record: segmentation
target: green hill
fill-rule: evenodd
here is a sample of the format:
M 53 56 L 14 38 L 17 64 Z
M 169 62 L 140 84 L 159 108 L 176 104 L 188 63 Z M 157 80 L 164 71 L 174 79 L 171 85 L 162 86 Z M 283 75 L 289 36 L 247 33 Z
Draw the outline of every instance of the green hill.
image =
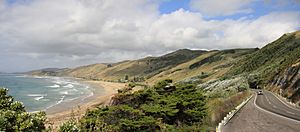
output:
M 257 50 L 258 49 L 229 49 L 231 50 L 226 50 L 216 51 L 218 50 L 208 52 L 199 56 L 196 58 L 164 71 L 148 79 L 147 82 L 151 84 L 155 84 L 154 83 L 164 79 L 172 79 L 177 82 L 179 81 L 186 80 L 184 81 L 193 80 L 197 80 L 197 81 L 193 83 L 199 83 L 218 78 L 222 77 L 231 67 L 246 55 L 251 53 Z
M 109 80 L 111 81 L 124 80 L 125 76 L 127 76 L 131 79 L 135 79 L 141 81 L 154 76 L 165 70 L 167 70 L 180 64 L 184 63 L 193 59 L 207 52 L 208 51 L 196 50 L 182 49 L 162 56 L 156 57 L 148 57 L 141 59 L 137 60 L 125 61 L 117 63 L 109 64 L 95 64 L 86 66 L 82 66 L 77 68 L 71 69 L 65 69 L 59 72 L 55 71 L 50 72 L 43 70 L 32 71 L 31 74 L 36 75 L 51 75 L 66 76 L 70 76 L 88 79 L 99 80 Z
M 177 82 L 185 79 L 194 78 L 198 76 L 202 76 L 202 81 L 206 81 L 212 79 L 218 78 L 222 76 L 236 63 L 246 55 L 259 49 L 237 49 L 225 50 L 217 51 L 219 50 L 210 51 L 194 50 L 182 49 L 162 56 L 156 57 L 147 57 L 142 59 L 136 60 L 125 61 L 111 64 L 95 64 L 84 66 L 79 67 L 71 69 L 54 69 L 50 70 L 44 69 L 42 70 L 32 71 L 31 74 L 36 75 L 68 76 L 94 80 L 119 81 L 125 81 L 125 77 L 127 76 L 129 81 L 141 82 L 145 82 L 148 84 L 154 84 L 154 83 L 167 78 L 172 79 Z M 206 74 L 204 79 L 202 74 Z
M 260 49 L 256 48 L 250 49 L 238 49 L 206 51 L 182 49 L 159 57 L 147 57 L 142 59 L 125 61 L 111 64 L 96 64 L 78 67 L 73 69 L 63 69 L 39 70 L 31 72 L 31 74 L 38 75 L 45 75 L 68 76 L 76 77 L 95 80 L 120 81 L 124 81 L 126 80 L 138 82 L 144 82 L 148 84 L 154 84 L 154 83 L 167 78 L 172 79 L 176 82 L 183 81 L 197 83 L 202 83 L 214 79 L 224 79 L 242 75 L 252 79 L 251 87 L 255 86 L 263 87 L 271 83 L 276 75 L 282 74 L 282 72 L 292 65 L 298 62 L 300 54 L 299 37 L 300 31 L 285 34 L 275 41 L 267 45 Z
M 258 85 L 263 86 L 269 83 L 275 76 L 276 75 L 282 72 L 293 64 L 294 64 L 299 60 L 300 56 L 300 31 L 297 31 L 297 32 L 285 34 L 275 41 L 267 45 L 261 49 L 253 53 L 248 55 L 248 56 L 241 60 L 231 69 L 229 73 L 232 75 L 242 74 L 246 74 L 250 73 L 257 77 L 258 81 Z

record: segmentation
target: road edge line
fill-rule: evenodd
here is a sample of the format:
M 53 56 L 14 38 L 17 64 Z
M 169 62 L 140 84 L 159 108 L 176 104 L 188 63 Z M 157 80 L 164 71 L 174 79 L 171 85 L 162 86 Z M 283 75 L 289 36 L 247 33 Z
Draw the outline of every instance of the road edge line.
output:
M 235 109 L 234 109 L 227 114 L 227 116 L 225 116 L 221 122 L 220 122 L 216 128 L 216 132 L 221 132 L 221 127 L 226 125 L 232 118 L 243 106 L 249 102 L 249 100 L 253 97 L 253 93 L 251 96 L 242 102 L 242 103 L 235 107 Z
M 283 97 L 278 94 L 274 94 L 273 92 L 267 91 L 268 92 L 272 94 L 274 95 L 272 96 L 274 96 L 281 102 L 288 107 L 297 111 L 300 111 L 299 107 L 295 104 L 291 102 L 287 101 L 287 99 Z M 293 106 L 290 106 L 291 105 Z
M 300 121 L 290 118 L 284 116 L 276 113 L 274 113 L 268 110 L 262 108 L 256 104 L 257 96 L 256 94 L 254 102 L 254 106 L 260 110 L 273 115 L 283 118 L 294 121 L 299 122 L 300 122 Z

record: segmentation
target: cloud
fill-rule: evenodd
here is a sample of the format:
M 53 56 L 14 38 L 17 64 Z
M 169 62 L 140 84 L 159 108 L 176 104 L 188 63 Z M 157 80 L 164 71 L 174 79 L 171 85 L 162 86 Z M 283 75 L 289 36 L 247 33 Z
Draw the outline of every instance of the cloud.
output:
M 224 21 L 224 26 L 228 28 L 223 28 L 223 37 L 218 41 L 223 45 L 219 47 L 227 47 L 227 45 L 231 45 L 233 47 L 262 47 L 268 43 L 269 43 L 273 41 L 285 33 L 297 30 L 298 27 L 299 29 L 300 19 L 300 12 L 274 12 L 267 15 L 266 15 L 254 20 L 248 19 L 242 19 L 235 21 Z
M 190 5 L 190 7 L 194 10 L 199 11 L 209 16 L 213 16 L 232 15 L 238 13 L 250 13 L 254 10 L 246 6 L 248 5 L 255 0 L 228 0 L 224 1 L 216 0 L 191 0 Z
M 0 0 L 0 29 L 0 58 L 1 62 L 0 69 L 7 71 L 22 71 L 30 69 L 35 69 L 43 67 L 72 67 L 86 64 L 104 62 L 114 62 L 129 59 L 134 59 L 141 58 L 148 55 L 160 55 L 164 53 L 182 48 L 203 49 L 218 49 L 248 47 L 260 47 L 274 40 L 284 33 L 294 31 L 299 27 L 300 23 L 299 12 L 274 12 L 254 19 L 246 16 L 237 20 L 228 19 L 222 20 L 206 20 L 201 12 L 193 12 L 181 9 L 168 14 L 160 14 L 158 9 L 160 1 L 140 0 L 121 1 L 117 0 L 46 0 L 30 1 L 8 5 Z

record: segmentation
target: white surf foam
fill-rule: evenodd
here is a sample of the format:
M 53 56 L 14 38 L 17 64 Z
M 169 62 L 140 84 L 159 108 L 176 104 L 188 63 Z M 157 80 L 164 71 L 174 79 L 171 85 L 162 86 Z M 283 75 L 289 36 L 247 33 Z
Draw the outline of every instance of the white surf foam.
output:
M 72 91 L 77 92 L 78 92 L 78 90 L 74 88 L 73 87 Z
M 38 101 L 44 98 L 44 96 L 39 96 L 41 97 L 35 97 L 34 99 Z
M 27 75 L 19 75 L 14 77 L 21 78 L 25 78 L 29 76 Z
M 47 96 L 47 94 L 29 94 L 26 96 L 32 97 L 36 97 Z
M 46 86 L 48 87 L 53 88 L 59 88 L 61 86 L 57 84 L 54 85 L 50 86 Z
M 56 105 L 59 104 L 64 101 L 65 95 L 64 95 L 59 99 L 61 100 L 57 101 Z
M 38 79 L 42 79 L 49 78 L 48 76 L 31 76 L 34 78 Z
M 65 95 L 68 95 L 70 93 L 67 91 L 62 91 L 58 93 Z
M 79 98 L 82 98 L 80 97 L 77 97 L 69 99 L 65 100 L 67 101 L 71 101 L 75 100 Z
M 62 87 L 67 88 L 73 88 L 75 86 L 71 84 L 69 84 Z

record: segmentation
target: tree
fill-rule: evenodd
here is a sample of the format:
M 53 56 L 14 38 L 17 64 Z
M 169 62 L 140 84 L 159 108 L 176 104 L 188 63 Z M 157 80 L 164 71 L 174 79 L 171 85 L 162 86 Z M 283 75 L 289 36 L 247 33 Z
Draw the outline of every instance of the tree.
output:
M 202 90 L 197 89 L 194 85 L 173 85 L 169 78 L 158 83 L 152 88 L 148 88 L 134 92 L 119 92 L 113 99 L 112 106 L 103 107 L 99 107 L 96 109 L 88 111 L 83 118 L 78 121 L 77 127 L 79 124 L 80 131 L 169 131 L 167 130 L 173 131 L 181 129 L 185 130 L 197 130 L 199 124 L 203 124 L 203 120 L 207 115 L 206 103 L 207 99 Z M 67 130 L 75 129 L 76 124 L 70 123 L 66 125 Z
M 124 77 L 125 81 L 127 81 L 129 80 L 129 76 L 127 75 L 125 75 L 125 79 Z

